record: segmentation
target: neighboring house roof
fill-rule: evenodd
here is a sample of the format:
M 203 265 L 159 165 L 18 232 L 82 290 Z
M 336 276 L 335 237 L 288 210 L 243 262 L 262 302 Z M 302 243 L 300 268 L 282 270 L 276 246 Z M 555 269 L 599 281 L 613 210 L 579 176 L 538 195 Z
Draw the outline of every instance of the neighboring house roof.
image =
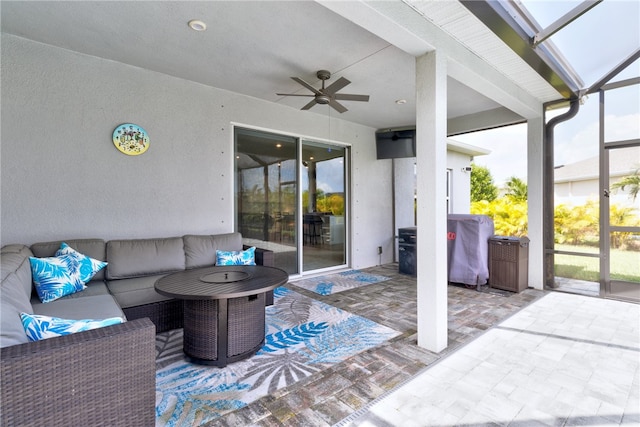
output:
M 599 156 L 595 156 L 590 158 L 573 163 L 565 165 L 556 166 L 554 172 L 554 183 L 558 183 L 598 179 L 599 175 Z M 640 166 L 640 147 L 630 147 L 632 148 L 610 150 L 609 155 L 610 171 L 609 175 L 613 177 L 619 177 L 633 174 Z

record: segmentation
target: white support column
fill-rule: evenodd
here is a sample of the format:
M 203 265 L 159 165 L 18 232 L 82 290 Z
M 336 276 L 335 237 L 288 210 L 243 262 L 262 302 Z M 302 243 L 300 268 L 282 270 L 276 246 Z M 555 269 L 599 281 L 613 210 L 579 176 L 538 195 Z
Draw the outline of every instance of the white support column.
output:
M 543 232 L 543 200 L 545 196 L 543 190 L 543 164 L 544 160 L 543 149 L 543 118 L 541 117 L 529 119 L 527 123 L 527 152 L 528 166 L 527 170 L 528 202 L 528 237 L 530 238 L 528 268 L 528 284 L 536 289 L 542 290 L 544 286 L 544 255 Z M 549 198 L 554 195 L 545 195 Z M 540 111 L 542 115 L 542 105 Z
M 447 223 L 446 200 L 447 100 L 447 62 L 444 54 L 433 51 L 416 58 L 416 78 L 417 198 L 417 325 L 418 345 L 434 352 L 440 352 L 448 346 L 447 322 L 447 244 L 446 237 Z

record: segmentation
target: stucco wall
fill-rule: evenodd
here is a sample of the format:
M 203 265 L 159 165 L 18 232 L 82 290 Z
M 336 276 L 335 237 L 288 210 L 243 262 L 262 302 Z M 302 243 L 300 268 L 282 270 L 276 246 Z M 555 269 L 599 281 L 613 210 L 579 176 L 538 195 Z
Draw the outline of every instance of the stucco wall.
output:
M 201 233 L 231 232 L 234 228 L 233 187 L 234 183 L 232 124 L 239 124 L 308 137 L 335 141 L 351 145 L 352 151 L 352 266 L 358 269 L 379 263 L 376 247 L 385 245 L 393 235 L 390 162 L 376 162 L 374 129 L 333 118 L 329 128 L 327 116 L 305 112 L 104 59 L 89 56 L 2 34 L 1 203 L 1 244 L 25 243 L 66 238 L 138 238 Z M 121 123 L 134 123 L 144 127 L 150 137 L 150 148 L 142 156 L 127 156 L 116 150 L 110 138 L 114 128 Z M 388 250 L 381 261 L 390 262 L 393 256 Z
M 451 213 L 460 214 L 468 214 L 470 210 L 470 195 L 471 191 L 470 182 L 470 176 L 471 172 L 463 171 L 463 168 L 469 167 L 471 163 L 471 159 L 469 155 L 449 150 L 447 153 L 447 168 L 451 169 L 452 188 L 451 201 Z

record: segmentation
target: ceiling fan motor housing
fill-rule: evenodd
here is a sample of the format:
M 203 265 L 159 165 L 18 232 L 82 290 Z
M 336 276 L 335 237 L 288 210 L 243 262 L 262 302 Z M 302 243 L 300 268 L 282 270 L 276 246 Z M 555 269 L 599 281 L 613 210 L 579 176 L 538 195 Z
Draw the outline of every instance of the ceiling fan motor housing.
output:
M 316 75 L 320 80 L 326 80 L 330 79 L 331 75 L 331 73 L 327 70 L 319 70 Z
M 321 95 L 316 95 L 315 100 L 318 104 L 320 104 L 325 105 L 330 103 L 331 99 L 328 95 L 320 94 Z

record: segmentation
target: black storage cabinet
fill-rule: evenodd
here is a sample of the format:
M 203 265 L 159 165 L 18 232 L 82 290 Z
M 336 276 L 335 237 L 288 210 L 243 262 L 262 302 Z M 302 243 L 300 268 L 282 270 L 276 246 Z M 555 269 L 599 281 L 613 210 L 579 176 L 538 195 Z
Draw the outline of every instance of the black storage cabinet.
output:
M 416 251 L 417 245 L 417 228 L 415 227 L 398 228 L 399 256 L 399 273 L 408 274 L 413 276 L 417 276 L 417 261 L 416 257 L 417 255 Z
M 528 255 L 529 239 L 526 237 L 516 237 L 494 236 L 489 239 L 489 256 L 490 260 L 489 265 L 489 281 L 490 287 L 519 293 L 528 287 Z

